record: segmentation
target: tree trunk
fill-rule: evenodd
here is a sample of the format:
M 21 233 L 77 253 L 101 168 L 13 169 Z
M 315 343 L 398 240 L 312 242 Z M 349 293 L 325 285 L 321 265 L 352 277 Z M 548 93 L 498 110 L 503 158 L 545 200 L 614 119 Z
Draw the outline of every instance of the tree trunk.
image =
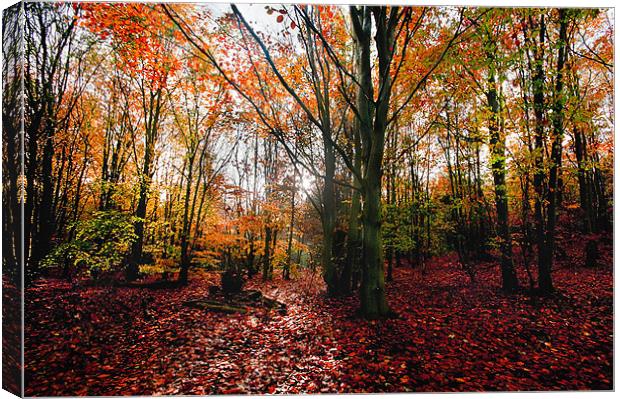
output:
M 362 161 L 363 180 L 362 185 L 362 200 L 363 252 L 364 256 L 361 288 L 360 292 L 361 314 L 368 319 L 374 319 L 387 316 L 390 312 L 385 295 L 385 282 L 381 233 L 381 187 L 382 167 L 391 88 L 390 73 L 391 56 L 394 43 L 393 37 L 394 33 L 387 25 L 386 17 L 387 7 L 360 7 L 352 6 L 350 10 L 353 23 L 354 38 L 356 46 L 356 70 L 359 84 L 357 96 L 358 117 L 363 156 Z M 375 100 L 372 78 L 370 42 L 372 30 L 371 14 L 375 16 L 376 34 L 375 40 L 379 64 L 379 90 L 377 99 Z M 398 8 L 390 9 L 390 14 L 397 13 Z
M 586 172 L 585 145 L 586 145 L 583 134 L 580 129 L 575 129 L 574 134 L 574 143 L 577 166 L 577 173 L 579 189 L 580 207 L 585 217 L 584 220 L 585 233 L 592 233 L 594 225 L 593 220 L 592 204 L 590 198 L 591 189 L 589 186 L 589 181 L 586 177 Z
M 54 153 L 54 127 L 50 126 L 46 128 L 44 149 L 42 163 L 43 178 L 41 195 L 39 204 L 37 236 L 34 240 L 32 265 L 35 266 L 37 271 L 39 270 L 39 264 L 50 251 L 54 231 L 55 219 L 52 208 L 53 198 L 52 162 Z M 53 124 L 49 120 L 48 123 Z
M 333 258 L 333 251 L 334 233 L 336 218 L 334 183 L 335 163 L 335 156 L 334 151 L 329 145 L 325 145 L 325 171 L 324 184 L 322 196 L 323 208 L 322 222 L 323 234 L 322 262 L 323 268 L 323 277 L 327 285 L 328 295 L 332 296 L 338 294 L 338 275 Z
M 369 319 L 374 319 L 382 317 L 389 313 L 389 309 L 385 296 L 385 281 L 382 251 L 380 210 L 381 208 L 381 185 L 380 168 L 377 168 L 380 173 L 373 172 L 366 178 L 365 197 L 366 202 L 362 213 L 363 227 L 363 241 L 364 267 L 362 274 L 362 282 L 360 290 L 361 311 L 364 316 Z
M 502 289 L 506 292 L 512 292 L 518 289 L 518 282 L 512 259 L 512 241 L 509 224 L 508 215 L 508 205 L 506 179 L 505 144 L 505 138 L 500 129 L 500 109 L 494 71 L 490 65 L 488 82 L 489 86 L 486 94 L 490 113 L 489 126 L 491 153 L 491 167 L 494 181 L 495 201 L 497 217 L 497 228 L 500 241 L 501 261 Z M 489 56 L 490 61 L 494 63 L 494 58 Z
M 286 281 L 290 279 L 290 272 L 292 260 L 292 247 L 293 237 L 295 218 L 295 197 L 296 191 L 295 187 L 296 179 L 296 174 L 294 173 L 293 177 L 292 186 L 293 188 L 291 192 L 291 216 L 290 220 L 288 240 L 287 249 L 287 260 L 283 272 L 283 277 Z
M 266 227 L 265 230 L 264 253 L 263 258 L 262 273 L 262 277 L 263 281 L 270 280 L 272 277 L 270 273 L 271 253 L 272 227 Z
M 126 278 L 130 281 L 137 279 L 139 272 L 139 267 L 142 257 L 144 233 L 144 221 L 146 216 L 147 204 L 148 188 L 147 177 L 143 175 L 141 178 L 140 186 L 139 199 L 135 214 L 138 219 L 134 224 L 134 231 L 136 238 L 132 244 L 129 262 L 126 272 Z
M 186 183 L 185 198 L 184 197 L 183 223 L 181 235 L 181 261 L 179 277 L 179 282 L 184 285 L 188 283 L 188 275 L 190 263 L 189 242 L 189 233 L 191 222 L 189 219 L 189 206 L 193 173 L 194 151 L 188 162 L 188 174 Z
M 556 216 L 558 201 L 558 176 L 561 168 L 562 150 L 562 143 L 564 135 L 564 129 L 563 125 L 564 119 L 563 76 L 563 72 L 567 47 L 567 13 L 566 9 L 559 9 L 560 24 L 559 31 L 559 42 L 554 92 L 553 115 L 553 139 L 551 153 L 551 165 L 549 175 L 548 202 L 547 217 L 547 225 L 545 237 L 545 249 L 542 256 L 539 259 L 539 286 L 544 293 L 549 293 L 553 291 L 553 286 L 551 276 L 551 271 L 553 263 L 553 257 L 555 242 L 555 236 Z
M 545 26 L 544 15 L 541 15 L 539 30 L 539 45 L 535 51 L 535 61 L 533 79 L 533 105 L 536 122 L 535 129 L 535 160 L 534 187 L 536 195 L 535 206 L 535 213 L 536 231 L 538 251 L 538 284 L 539 288 L 542 293 L 547 293 L 553 290 L 550 267 L 551 263 L 550 259 L 552 255 L 549 251 L 547 244 L 545 230 L 546 230 L 543 206 L 546 200 L 544 187 L 545 171 L 543 160 L 543 155 L 545 151 L 544 144 L 544 115 L 545 111 L 544 96 L 544 72 L 543 65 L 544 59 L 543 50 L 543 46 L 545 38 Z
M 352 182 L 353 187 L 351 195 L 351 205 L 349 213 L 347 240 L 347 252 L 346 259 L 343 270 L 340 277 L 340 287 L 342 294 L 348 294 L 353 289 L 357 288 L 357 284 L 359 280 L 360 264 L 360 254 L 362 247 L 359 222 L 361 209 L 360 194 L 361 187 L 359 182 L 355 175 L 353 175 Z M 354 156 L 354 166 L 357 170 L 361 170 L 361 148 L 359 130 L 359 123 L 354 123 L 355 127 L 352 132 L 354 144 L 353 148 Z
M 132 245 L 128 265 L 126 271 L 126 278 L 130 281 L 137 279 L 139 272 L 139 265 L 142 259 L 144 234 L 144 227 L 146 215 L 149 190 L 151 173 L 152 149 L 148 144 L 145 153 L 143 168 L 140 178 L 139 197 L 138 204 L 134 215 L 137 219 L 134 225 L 134 232 L 136 237 Z

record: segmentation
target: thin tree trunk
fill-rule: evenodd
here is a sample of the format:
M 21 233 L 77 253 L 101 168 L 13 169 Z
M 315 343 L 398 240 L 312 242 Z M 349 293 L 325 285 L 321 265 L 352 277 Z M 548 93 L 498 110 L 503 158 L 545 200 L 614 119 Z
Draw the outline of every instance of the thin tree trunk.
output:
M 489 66 L 488 89 L 486 94 L 490 113 L 489 126 L 491 153 L 492 153 L 491 166 L 494 182 L 496 213 L 497 211 L 497 228 L 500 241 L 501 261 L 502 289 L 507 292 L 514 292 L 518 287 L 518 282 L 512 259 L 512 241 L 509 224 L 508 215 L 508 204 L 506 180 L 505 143 L 505 138 L 500 129 L 499 121 L 500 119 L 500 110 L 494 70 L 492 70 L 493 66 Z M 493 57 L 489 57 L 491 62 L 494 62 Z
M 559 31 L 559 45 L 555 81 L 553 111 L 553 138 L 551 154 L 551 165 L 549 175 L 548 201 L 547 218 L 547 227 L 545 237 L 545 246 L 539 257 L 539 287 L 543 293 L 549 293 L 553 291 L 553 287 L 551 275 L 555 242 L 555 229 L 557 216 L 558 194 L 558 177 L 561 169 L 562 149 L 562 143 L 564 135 L 564 131 L 563 122 L 564 122 L 563 75 L 567 44 L 567 13 L 566 9 L 559 9 L 560 24 Z
M 333 257 L 333 251 L 334 233 L 336 218 L 334 178 L 335 170 L 335 156 L 334 151 L 330 145 L 325 145 L 325 171 L 324 184 L 322 196 L 323 208 L 322 222 L 323 234 L 322 262 L 323 266 L 323 276 L 327 286 L 328 295 L 336 295 L 338 291 L 338 276 Z
M 545 173 L 543 159 L 543 155 L 545 151 L 544 144 L 544 114 L 545 110 L 544 97 L 544 72 L 543 65 L 544 59 L 543 50 L 543 46 L 545 38 L 545 26 L 544 15 L 541 14 L 539 28 L 539 45 L 535 51 L 534 55 L 533 96 L 533 105 L 536 122 L 534 134 L 535 148 L 534 165 L 535 163 L 534 183 L 534 187 L 536 195 L 535 206 L 535 216 L 538 253 L 539 289 L 543 292 L 548 292 L 552 290 L 552 285 L 549 255 L 546 240 L 544 210 L 543 205 L 546 200 L 544 187 L 545 181 Z

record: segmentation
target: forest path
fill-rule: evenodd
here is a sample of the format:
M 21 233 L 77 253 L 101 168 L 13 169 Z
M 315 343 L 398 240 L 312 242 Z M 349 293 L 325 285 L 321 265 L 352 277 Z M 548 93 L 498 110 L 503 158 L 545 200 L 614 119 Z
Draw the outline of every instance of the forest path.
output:
M 216 273 L 196 273 L 188 288 L 158 290 L 119 288 L 74 287 L 58 280 L 44 280 L 27 292 L 26 349 L 27 395 L 85 395 L 342 392 L 593 389 L 612 389 L 613 280 L 611 268 L 583 269 L 560 268 L 553 274 L 562 295 L 534 302 L 524 295 L 507 296 L 500 294 L 494 265 L 481 265 L 479 284 L 473 286 L 449 256 L 431 261 L 426 271 L 404 267 L 395 268 L 395 281 L 387 284 L 388 302 L 399 315 L 398 319 L 370 322 L 352 318 L 357 305 L 357 298 L 329 299 L 319 294 L 322 286 L 319 274 L 305 274 L 292 281 L 261 282 L 259 276 L 248 284 L 248 288 L 260 288 L 265 294 L 288 304 L 287 315 L 257 309 L 245 314 L 226 315 L 183 306 L 185 300 L 207 297 L 209 285 L 217 283 Z

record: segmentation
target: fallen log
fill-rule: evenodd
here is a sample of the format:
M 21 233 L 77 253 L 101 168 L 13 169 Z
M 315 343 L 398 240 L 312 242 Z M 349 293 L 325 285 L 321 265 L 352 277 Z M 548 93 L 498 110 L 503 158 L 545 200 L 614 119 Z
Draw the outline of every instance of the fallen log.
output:
M 263 296 L 262 292 L 257 290 L 246 290 L 248 291 L 244 291 L 244 294 L 248 299 L 256 301 L 259 301 Z
M 251 308 L 263 308 L 271 310 L 277 310 L 281 315 L 286 315 L 287 307 L 284 303 L 265 296 L 258 290 L 249 290 L 234 294 L 225 295 L 221 295 L 219 291 L 213 290 L 209 287 L 210 295 L 210 299 L 197 299 L 185 302 L 184 305 L 196 308 L 225 313 L 245 313 Z
M 244 307 L 214 301 L 202 300 L 193 300 L 184 302 L 184 305 L 195 308 L 229 314 L 236 313 L 247 313 L 247 309 Z
M 257 306 L 261 306 L 263 297 L 261 292 L 257 290 L 251 290 L 247 291 L 243 291 L 239 293 L 230 296 L 226 296 L 233 302 L 246 305 Z
M 279 313 L 285 315 L 287 310 L 285 304 L 274 299 L 266 297 L 263 297 L 262 300 L 264 306 L 271 309 L 277 309 Z

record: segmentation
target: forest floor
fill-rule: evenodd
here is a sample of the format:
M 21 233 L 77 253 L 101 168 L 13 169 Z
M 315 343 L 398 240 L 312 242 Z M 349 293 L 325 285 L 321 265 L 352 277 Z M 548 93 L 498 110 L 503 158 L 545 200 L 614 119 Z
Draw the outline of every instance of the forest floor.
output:
M 553 272 L 558 293 L 554 297 L 533 299 L 525 295 L 503 295 L 499 290 L 497 264 L 478 264 L 478 284 L 472 285 L 450 256 L 429 261 L 425 271 L 403 266 L 395 269 L 394 281 L 387 284 L 388 301 L 400 317 L 381 321 L 364 321 L 353 317 L 357 306 L 357 298 L 329 299 L 322 295 L 320 274 L 305 273 L 292 281 L 261 282 L 259 276 L 246 285 L 288 304 L 287 315 L 258 308 L 244 314 L 224 314 L 186 307 L 183 301 L 208 297 L 208 286 L 219 283 L 217 273 L 194 273 L 189 287 L 168 289 L 80 287 L 58 280 L 42 280 L 26 293 L 26 396 L 93 395 L 357 392 L 535 390 L 608 390 L 613 388 L 613 270 L 610 248 L 603 260 L 605 265 L 591 270 L 572 265 L 578 255 L 568 254 Z

